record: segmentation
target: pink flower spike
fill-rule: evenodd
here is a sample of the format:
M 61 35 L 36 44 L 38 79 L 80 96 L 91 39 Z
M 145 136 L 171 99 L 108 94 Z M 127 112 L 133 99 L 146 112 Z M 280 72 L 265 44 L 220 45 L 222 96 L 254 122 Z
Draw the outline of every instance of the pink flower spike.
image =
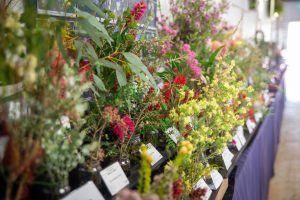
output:
M 198 77 L 201 75 L 201 68 L 199 67 L 194 67 L 192 68 L 191 68 L 195 76 Z
M 140 21 L 143 17 L 145 14 L 147 10 L 147 5 L 144 1 L 144 0 L 141 1 L 136 3 L 135 3 L 131 11 L 131 15 L 133 16 L 136 21 Z
M 191 48 L 189 44 L 184 44 L 181 48 L 181 50 L 187 53 L 189 53 L 191 50 Z
M 194 58 L 196 57 L 196 53 L 192 51 L 191 51 L 189 52 L 188 53 L 189 57 Z
M 122 119 L 128 127 L 129 132 L 132 133 L 130 135 L 135 133 L 135 125 L 130 116 L 129 115 L 125 115 Z

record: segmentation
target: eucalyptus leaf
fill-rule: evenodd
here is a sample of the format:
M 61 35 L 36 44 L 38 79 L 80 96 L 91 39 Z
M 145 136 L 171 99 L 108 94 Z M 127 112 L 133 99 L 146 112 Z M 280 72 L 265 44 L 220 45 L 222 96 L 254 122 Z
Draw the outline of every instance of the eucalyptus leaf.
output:
M 148 78 L 148 83 L 153 86 L 153 87 L 157 89 L 157 86 L 153 77 L 150 73 L 147 68 L 142 62 L 140 58 L 134 54 L 130 52 L 123 52 L 123 54 L 126 59 L 130 64 L 131 69 L 134 71 L 142 71 Z
M 125 74 L 118 71 L 116 71 L 116 74 L 118 82 L 120 86 L 125 86 L 127 84 L 126 75 Z
M 81 5 L 82 6 L 86 6 L 90 9 L 97 13 L 100 17 L 105 18 L 106 18 L 106 17 L 103 11 L 99 8 L 90 0 L 77 0 L 77 4 Z
M 95 84 L 100 91 L 107 91 L 103 82 L 97 75 L 93 74 L 93 79 L 94 77 Z
M 78 67 L 79 65 L 79 63 L 82 56 L 83 43 L 81 41 L 75 40 L 75 44 L 74 44 L 78 54 L 77 56 L 76 63 Z
M 100 64 L 106 67 L 116 70 L 116 74 L 118 82 L 120 86 L 123 86 L 127 84 L 126 75 L 124 71 L 121 66 L 116 63 L 111 62 L 104 59 L 99 59 Z
M 94 62 L 98 60 L 98 57 L 96 52 L 92 45 L 88 43 L 86 43 L 86 50 L 88 54 Z
M 68 54 L 64 46 L 63 47 L 64 42 L 63 44 L 63 39 L 61 34 L 57 34 L 57 42 L 59 50 L 62 54 L 63 55 L 65 62 L 66 60 L 69 65 L 70 65 L 70 62 Z
M 96 96 L 101 97 L 101 96 L 92 84 L 90 87 L 92 91 L 93 91 Z
M 81 11 L 78 9 L 76 9 L 78 16 L 87 20 L 86 22 L 87 22 L 92 26 L 98 30 L 102 33 L 102 37 L 103 37 L 107 40 L 108 40 L 109 43 L 113 41 L 113 40 L 109 35 L 106 29 L 103 24 L 100 23 L 96 17 L 86 12 Z

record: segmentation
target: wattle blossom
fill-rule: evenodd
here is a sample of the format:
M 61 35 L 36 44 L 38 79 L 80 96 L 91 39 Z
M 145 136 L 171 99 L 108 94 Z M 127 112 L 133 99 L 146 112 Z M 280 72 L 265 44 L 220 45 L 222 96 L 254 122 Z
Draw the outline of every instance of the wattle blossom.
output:
M 145 14 L 147 10 L 147 5 L 144 1 L 144 0 L 141 1 L 136 3 L 135 3 L 131 11 L 131 15 L 133 16 L 136 21 L 140 21 L 143 17 Z
M 184 75 L 180 75 L 180 74 L 176 76 L 173 82 L 174 84 L 179 85 L 185 85 L 187 81 L 187 79 Z

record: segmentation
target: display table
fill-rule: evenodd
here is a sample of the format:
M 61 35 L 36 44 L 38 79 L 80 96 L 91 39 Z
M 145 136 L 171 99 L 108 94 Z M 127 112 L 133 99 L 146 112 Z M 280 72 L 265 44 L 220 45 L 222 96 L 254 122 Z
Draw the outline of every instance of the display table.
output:
M 272 103 L 270 113 L 267 115 L 259 128 L 256 136 L 249 147 L 244 151 L 238 160 L 237 165 L 237 169 L 234 180 L 234 187 L 233 200 L 268 200 L 268 194 L 269 182 L 274 173 L 274 166 L 279 138 L 280 130 L 284 107 L 285 102 L 284 85 L 284 81 L 282 81 L 279 89 L 276 94 L 275 101 Z

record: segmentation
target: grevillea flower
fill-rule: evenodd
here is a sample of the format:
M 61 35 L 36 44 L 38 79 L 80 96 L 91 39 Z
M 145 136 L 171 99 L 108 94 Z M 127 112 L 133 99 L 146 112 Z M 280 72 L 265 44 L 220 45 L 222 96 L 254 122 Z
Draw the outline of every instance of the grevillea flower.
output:
M 144 1 L 144 0 L 141 1 L 136 3 L 135 3 L 131 11 L 131 14 L 136 21 L 140 21 L 143 17 L 147 10 L 147 5 Z
M 174 84 L 179 85 L 185 85 L 187 81 L 186 77 L 183 75 L 180 74 L 176 76 L 173 82 Z

